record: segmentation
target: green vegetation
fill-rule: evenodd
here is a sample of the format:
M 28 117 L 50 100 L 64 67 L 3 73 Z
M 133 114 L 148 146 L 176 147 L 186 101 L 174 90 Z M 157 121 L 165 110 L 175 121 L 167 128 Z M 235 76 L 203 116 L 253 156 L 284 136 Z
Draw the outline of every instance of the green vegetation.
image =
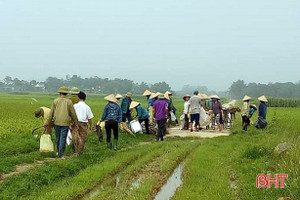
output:
M 300 155 L 300 125 L 298 119 L 299 108 L 269 108 L 268 113 L 268 130 L 257 130 L 252 127 L 246 132 L 241 131 L 240 119 L 238 114 L 233 127 L 231 136 L 211 139 L 198 139 L 194 138 L 178 139 L 168 139 L 164 142 L 154 142 L 154 136 L 137 134 L 137 138 L 125 133 L 120 133 L 120 148 L 118 152 L 107 150 L 105 143 L 99 143 L 95 134 L 90 132 L 84 154 L 78 157 L 73 157 L 68 147 L 65 155 L 70 156 L 65 160 L 58 159 L 9 178 L 0 183 L 0 199 L 74 199 L 87 198 L 91 196 L 95 199 L 152 199 L 176 167 L 183 162 L 184 166 L 183 184 L 175 195 L 173 199 L 276 199 L 284 195 L 300 199 L 300 169 L 299 165 Z M 0 138 L 2 142 L 0 149 L 0 176 L 15 170 L 16 165 L 26 163 L 34 163 L 48 157 L 55 157 L 54 153 L 44 154 L 39 152 L 39 141 L 31 135 L 31 130 L 42 123 L 41 119 L 34 118 L 33 111 L 40 106 L 51 106 L 51 102 L 57 96 L 29 95 L 3 95 L 0 99 Z M 256 176 L 261 173 L 266 174 L 289 173 L 285 189 L 256 189 Z M 94 123 L 99 119 L 105 103 L 101 95 L 89 95 L 87 101 L 94 111 L 95 116 Z M 286 142 L 296 144 L 289 152 L 278 155 L 273 152 L 277 145 Z M 183 101 L 179 98 L 175 98 L 173 102 L 178 107 L 177 115 L 181 114 Z M 146 105 L 145 97 L 134 97 L 139 101 Z M 39 102 L 31 102 L 33 96 Z M 256 119 L 255 115 L 252 120 Z
M 294 98 L 296 99 L 280 98 L 269 98 L 268 101 L 268 105 L 271 107 L 300 107 L 300 101 L 299 97 L 298 99 Z

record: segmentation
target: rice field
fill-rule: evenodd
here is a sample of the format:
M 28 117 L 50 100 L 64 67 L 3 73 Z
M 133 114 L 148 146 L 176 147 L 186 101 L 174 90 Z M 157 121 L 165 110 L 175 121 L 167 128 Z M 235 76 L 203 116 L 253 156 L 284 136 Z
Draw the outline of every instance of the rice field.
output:
M 40 106 L 51 106 L 53 99 L 57 96 L 53 95 L 29 94 L 25 95 L 9 95 L 5 94 L 0 97 L 0 137 L 1 141 L 0 150 L 0 181 L 7 174 L 16 171 L 17 166 L 28 165 L 34 165 L 31 169 L 5 179 L 0 182 L 0 199 L 153 199 L 178 165 L 183 163 L 183 183 L 172 198 L 178 199 L 276 199 L 283 197 L 300 198 L 300 147 L 300 131 L 299 116 L 300 108 L 269 108 L 268 113 L 268 119 L 269 125 L 267 130 L 257 130 L 251 127 L 248 132 L 241 132 L 240 118 L 238 114 L 233 127 L 231 136 L 211 139 L 188 138 L 182 139 L 170 138 L 163 142 L 155 143 L 153 135 L 147 135 L 137 134 L 136 138 L 123 132 L 120 133 L 119 146 L 120 150 L 116 152 L 107 150 L 105 143 L 99 143 L 95 133 L 90 133 L 87 142 L 85 152 L 82 156 L 74 157 L 70 149 L 66 149 L 67 160 L 55 159 L 55 153 L 44 154 L 39 152 L 39 139 L 32 136 L 31 131 L 42 124 L 42 120 L 35 118 L 33 112 Z M 285 189 L 256 189 L 256 176 L 262 173 L 267 174 L 285 173 L 290 174 Z M 101 95 L 88 96 L 87 102 L 91 107 L 95 115 L 94 124 L 99 119 L 106 103 Z M 274 150 L 277 145 L 285 142 L 294 144 L 293 148 L 287 153 L 280 155 L 275 154 Z M 178 117 L 182 111 L 183 103 L 181 98 L 175 98 L 174 103 L 178 109 L 177 113 Z M 141 103 L 145 106 L 146 102 L 144 97 L 132 97 Z M 42 162 L 50 158 L 54 158 L 51 162 Z M 251 121 L 255 121 L 255 115 Z

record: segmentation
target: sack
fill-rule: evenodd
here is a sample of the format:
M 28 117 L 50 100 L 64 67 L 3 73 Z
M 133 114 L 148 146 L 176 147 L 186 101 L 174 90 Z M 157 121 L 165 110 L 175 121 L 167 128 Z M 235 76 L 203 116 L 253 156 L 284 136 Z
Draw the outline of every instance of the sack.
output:
M 52 152 L 54 151 L 54 147 L 53 143 L 51 139 L 51 135 L 47 134 L 43 134 L 42 136 L 41 134 L 40 143 L 40 152 Z
M 176 121 L 177 118 L 176 117 L 174 113 L 175 112 L 170 111 L 171 119 L 172 121 Z
M 255 127 L 258 129 L 265 129 L 267 127 L 267 123 L 266 119 L 261 118 L 263 117 L 258 117 L 257 121 L 256 122 Z
M 209 115 L 207 114 L 206 113 L 206 112 L 203 107 L 201 107 L 200 112 L 200 126 L 203 127 L 204 127 L 210 124 L 211 123 L 211 119 Z
M 67 144 L 70 146 L 72 142 L 72 134 L 70 129 L 69 128 L 66 140 Z
M 140 123 L 136 120 L 134 120 L 130 122 L 130 126 L 131 130 L 135 133 L 140 132 L 142 132 L 142 127 Z
M 185 118 L 185 114 L 182 114 L 180 117 L 180 121 L 183 121 Z

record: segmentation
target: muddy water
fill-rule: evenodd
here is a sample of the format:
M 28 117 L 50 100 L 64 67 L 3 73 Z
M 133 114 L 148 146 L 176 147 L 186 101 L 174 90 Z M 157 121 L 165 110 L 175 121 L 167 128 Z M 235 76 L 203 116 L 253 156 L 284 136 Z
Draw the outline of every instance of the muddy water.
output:
M 178 188 L 181 186 L 182 182 L 182 176 L 183 168 L 183 164 L 181 164 L 175 169 L 173 173 L 169 178 L 167 182 L 161 189 L 161 190 L 156 196 L 154 200 L 168 200 L 172 198 L 174 196 L 177 189 Z

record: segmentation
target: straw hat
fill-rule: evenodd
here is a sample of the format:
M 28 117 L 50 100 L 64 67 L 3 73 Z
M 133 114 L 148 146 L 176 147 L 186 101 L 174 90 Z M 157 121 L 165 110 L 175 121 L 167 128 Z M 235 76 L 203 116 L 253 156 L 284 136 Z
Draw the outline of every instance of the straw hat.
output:
M 247 101 L 251 100 L 251 97 L 246 95 L 243 99 L 243 101 Z
M 151 94 L 150 99 L 153 99 L 159 96 L 161 93 L 157 92 L 158 93 L 152 93 L 152 96 Z
M 143 96 L 148 96 L 152 95 L 152 92 L 148 90 L 145 90 L 143 94 Z
M 267 98 L 264 96 L 262 96 L 258 98 L 259 101 L 264 102 L 268 102 Z
M 141 103 L 134 101 L 132 101 L 130 105 L 130 108 L 128 109 L 133 109 L 139 105 Z
M 159 99 L 165 99 L 165 97 L 166 99 L 165 94 L 161 94 L 161 92 L 158 96 Z
M 186 97 L 190 98 L 191 96 L 187 94 L 184 96 L 183 97 L 184 100 Z
M 170 99 L 169 93 L 167 93 L 167 91 L 164 95 L 164 98 L 168 99 L 169 101 Z
M 117 94 L 115 97 L 118 99 L 122 98 L 123 96 L 121 94 Z
M 165 94 L 170 95 L 172 95 L 172 92 L 167 91 Z
M 58 93 L 69 93 L 69 91 L 67 87 L 65 86 L 63 86 L 58 89 Z
M 250 105 L 250 107 L 255 109 L 256 110 L 257 110 L 257 106 L 253 104 L 254 105 Z
M 116 97 L 112 94 L 109 95 L 103 98 L 106 100 L 110 102 L 116 103 L 117 101 Z
M 79 94 L 80 90 L 76 87 L 72 87 L 70 91 L 71 94 Z
M 130 92 L 129 91 L 126 95 L 126 97 L 132 97 L 132 93 Z
M 38 108 L 34 113 L 36 118 L 42 117 L 44 114 L 44 110 L 42 108 Z
M 210 96 L 210 99 L 216 99 L 220 100 L 220 96 L 219 98 L 217 95 L 214 95 Z

